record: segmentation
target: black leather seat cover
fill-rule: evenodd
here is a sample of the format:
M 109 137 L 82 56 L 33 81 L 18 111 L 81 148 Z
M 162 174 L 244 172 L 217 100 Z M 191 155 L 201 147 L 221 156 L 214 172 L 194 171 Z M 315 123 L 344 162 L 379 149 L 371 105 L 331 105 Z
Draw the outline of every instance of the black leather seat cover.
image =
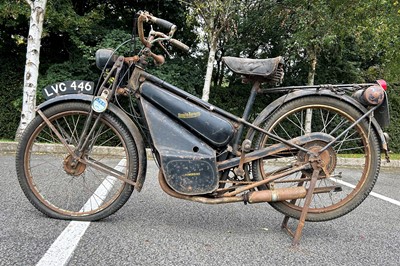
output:
M 232 57 L 223 57 L 223 61 L 229 69 L 238 74 L 249 76 L 259 76 L 265 78 L 269 78 L 275 74 L 278 68 L 279 64 L 284 64 L 283 59 L 280 55 L 279 57 L 266 59 L 255 59 Z

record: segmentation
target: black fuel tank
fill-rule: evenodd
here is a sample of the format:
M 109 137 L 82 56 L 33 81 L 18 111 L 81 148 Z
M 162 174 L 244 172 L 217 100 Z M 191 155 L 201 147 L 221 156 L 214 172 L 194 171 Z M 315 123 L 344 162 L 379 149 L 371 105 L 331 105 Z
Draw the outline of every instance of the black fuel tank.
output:
M 234 126 L 227 120 L 218 115 L 200 107 L 191 102 L 149 82 L 144 82 L 141 86 L 141 93 L 144 98 L 156 106 L 175 120 L 176 120 L 187 129 L 196 134 L 209 144 L 215 147 L 222 147 L 228 144 L 234 134 Z

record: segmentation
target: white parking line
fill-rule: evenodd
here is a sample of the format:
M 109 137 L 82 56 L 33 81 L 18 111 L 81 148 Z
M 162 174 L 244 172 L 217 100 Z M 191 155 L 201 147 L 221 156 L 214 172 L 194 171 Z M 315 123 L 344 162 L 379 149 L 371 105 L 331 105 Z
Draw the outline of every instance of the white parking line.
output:
M 70 259 L 81 238 L 90 224 L 90 222 L 82 222 L 72 221 L 60 235 L 50 247 L 45 254 L 41 259 L 36 265 L 39 266 L 47 266 L 66 265 Z
M 395 205 L 400 206 L 400 201 L 398 201 L 388 197 L 382 195 L 374 192 L 370 192 L 369 196 L 370 195 L 374 197 L 378 198 L 391 203 Z M 340 184 L 347 186 L 351 188 L 355 188 L 355 186 L 349 183 L 333 178 L 330 178 L 334 181 Z
M 37 266 L 53 266 L 66 265 L 69 261 L 80 240 L 89 226 L 91 222 L 85 222 L 71 221 L 65 229 L 59 236 L 36 265 Z M 103 201 L 107 196 L 109 190 L 113 185 L 117 178 L 111 176 L 107 176 L 106 178 L 89 199 L 82 208 L 81 211 L 86 210 L 94 209 L 98 207 Z M 115 168 L 116 170 L 121 171 L 123 170 L 126 164 L 126 160 L 123 158 Z

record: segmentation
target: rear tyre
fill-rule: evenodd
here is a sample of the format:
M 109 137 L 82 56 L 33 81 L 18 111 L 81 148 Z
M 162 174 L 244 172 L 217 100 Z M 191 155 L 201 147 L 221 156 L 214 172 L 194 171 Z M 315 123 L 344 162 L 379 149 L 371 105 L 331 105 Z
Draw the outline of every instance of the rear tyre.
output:
M 340 217 L 355 209 L 368 195 L 375 183 L 379 173 L 380 165 L 380 151 L 378 139 L 368 120 L 364 120 L 335 142 L 325 153 L 325 162 L 328 166 L 329 178 L 321 171 L 316 187 L 320 189 L 328 187 L 333 189 L 329 192 L 314 194 L 306 220 L 311 221 L 325 221 Z M 276 111 L 264 125 L 264 129 L 287 140 L 303 135 L 307 132 L 321 132 L 329 134 L 336 138 L 355 121 L 362 115 L 359 111 L 344 102 L 329 97 L 319 96 L 312 96 L 298 99 L 285 104 Z M 253 173 L 255 180 L 265 179 L 270 175 L 284 170 L 288 166 L 300 161 L 306 161 L 308 155 L 297 150 L 291 151 L 257 161 L 253 165 Z M 276 188 L 301 186 L 308 187 L 310 182 L 312 171 L 302 171 L 278 180 L 272 184 Z M 305 199 L 270 203 L 275 209 L 288 216 L 299 219 Z M 277 143 L 263 133 L 258 138 L 256 146 L 260 148 Z M 319 141 L 306 144 L 308 149 L 319 150 L 327 144 Z M 308 131 L 305 123 L 307 110 L 312 110 L 311 121 Z M 346 157 L 350 154 L 356 157 L 350 166 Z M 267 189 L 270 187 L 264 186 L 259 189 Z
M 129 198 L 134 187 L 108 174 L 98 166 L 113 168 L 126 178 L 135 181 L 138 175 L 139 164 L 137 148 L 134 140 L 120 120 L 108 113 L 103 113 L 102 117 L 96 126 L 91 121 L 90 128 L 94 128 L 94 133 L 88 138 L 90 145 L 83 155 L 83 159 L 92 161 L 95 166 L 90 166 L 84 163 L 73 164 L 71 156 L 58 138 L 42 118 L 38 116 L 29 124 L 22 137 L 17 150 L 16 161 L 17 176 L 21 187 L 29 201 L 41 212 L 51 217 L 59 219 L 68 219 L 90 221 L 102 219 L 112 214 L 122 207 Z M 46 109 L 44 113 L 51 123 L 59 132 L 72 150 L 76 149 L 84 125 L 90 112 L 90 105 L 82 102 L 70 102 L 56 105 Z

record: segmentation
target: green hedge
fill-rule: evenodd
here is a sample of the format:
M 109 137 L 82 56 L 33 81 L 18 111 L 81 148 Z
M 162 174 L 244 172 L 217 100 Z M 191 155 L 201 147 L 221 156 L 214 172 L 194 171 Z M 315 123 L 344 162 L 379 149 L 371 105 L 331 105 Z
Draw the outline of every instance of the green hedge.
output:
M 20 65 L 22 65 L 15 59 L 2 57 L 2 64 L 0 64 L 0 75 L 1 79 L 0 88 L 0 104 L 1 108 L 0 117 L 0 139 L 14 139 L 16 131 L 18 127 L 20 118 L 22 102 L 23 82 L 22 82 L 24 70 Z

